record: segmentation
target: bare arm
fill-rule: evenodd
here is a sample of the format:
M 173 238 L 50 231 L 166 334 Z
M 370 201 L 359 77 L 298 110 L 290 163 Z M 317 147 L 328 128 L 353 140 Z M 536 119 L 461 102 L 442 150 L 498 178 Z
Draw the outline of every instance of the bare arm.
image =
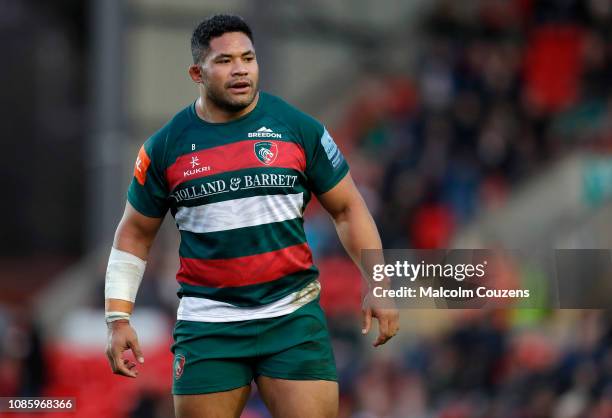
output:
M 361 260 L 361 249 L 382 249 L 380 237 L 374 221 L 362 197 L 356 187 L 351 177 L 348 173 L 334 188 L 318 197 L 319 201 L 330 214 L 333 220 L 340 240 L 349 255 L 364 274 L 366 269 Z M 363 311 L 363 334 L 369 332 L 372 317 L 378 318 L 379 326 L 379 336 L 373 345 L 377 346 L 383 344 L 396 334 L 399 328 L 399 316 L 396 309 L 383 309 L 366 306 Z
M 116 230 L 113 243 L 114 248 L 130 253 L 146 261 L 151 247 L 164 218 L 153 218 L 145 216 L 136 211 L 130 203 L 126 202 L 125 210 Z M 105 306 L 107 311 L 119 311 L 131 313 L 134 304 L 128 301 L 117 299 L 105 299 Z
M 151 247 L 164 218 L 150 218 L 139 213 L 128 203 L 126 203 L 125 211 L 116 231 L 113 244 L 113 248 L 130 253 L 146 261 Z M 135 364 L 121 357 L 124 351 L 131 349 L 134 355 L 140 363 L 145 362 L 141 351 L 136 333 L 127 320 L 118 320 L 109 324 L 109 333 L 106 353 L 113 372 L 130 377 L 136 377 Z M 134 303 L 126 300 L 116 299 L 105 299 L 105 312 L 121 312 L 132 313 Z

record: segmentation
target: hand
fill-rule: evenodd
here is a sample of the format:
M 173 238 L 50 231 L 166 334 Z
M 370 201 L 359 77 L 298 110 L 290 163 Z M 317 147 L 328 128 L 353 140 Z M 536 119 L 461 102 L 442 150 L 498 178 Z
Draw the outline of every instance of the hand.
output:
M 379 334 L 376 340 L 373 344 L 374 347 L 384 344 L 391 338 L 396 335 L 399 329 L 399 311 L 395 308 L 377 308 L 368 306 L 362 311 L 363 323 L 362 334 L 366 335 L 370 330 L 373 317 L 377 319 L 378 321 Z
M 131 350 L 134 356 L 140 364 L 144 364 L 144 358 L 138 342 L 138 338 L 135 331 L 131 326 L 128 321 L 124 320 L 111 322 L 108 326 L 108 342 L 106 350 L 106 355 L 109 361 L 113 373 L 116 374 L 134 378 L 139 374 L 136 368 L 136 364 L 127 359 L 123 359 L 122 355 L 124 351 Z

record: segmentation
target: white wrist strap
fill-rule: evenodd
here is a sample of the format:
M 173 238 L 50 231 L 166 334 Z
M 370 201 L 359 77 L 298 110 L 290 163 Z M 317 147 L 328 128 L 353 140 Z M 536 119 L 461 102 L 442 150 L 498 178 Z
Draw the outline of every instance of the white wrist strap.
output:
M 119 250 L 113 247 L 110 254 L 106 273 L 105 284 L 105 299 L 117 299 L 135 302 L 136 297 L 146 266 L 146 262 L 133 254 Z
M 107 324 L 116 321 L 121 320 L 125 320 L 129 321 L 131 316 L 129 313 L 117 311 L 111 311 L 105 313 L 105 320 Z

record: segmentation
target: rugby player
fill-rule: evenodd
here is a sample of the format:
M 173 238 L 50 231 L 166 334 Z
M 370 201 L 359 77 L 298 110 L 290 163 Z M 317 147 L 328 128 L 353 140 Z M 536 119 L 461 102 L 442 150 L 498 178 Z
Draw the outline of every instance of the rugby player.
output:
M 181 236 L 178 277 L 180 302 L 174 334 L 173 394 L 177 418 L 212 417 L 239 417 L 248 399 L 251 381 L 255 381 L 262 397 L 274 417 L 336 417 L 338 410 L 338 391 L 336 370 L 325 318 L 320 307 L 318 273 L 305 237 L 302 214 L 313 193 L 332 217 L 340 239 L 349 255 L 360 268 L 360 249 L 381 249 L 378 230 L 350 175 L 348 165 L 324 125 L 279 98 L 258 90 L 258 66 L 251 30 L 241 17 L 230 15 L 215 15 L 201 22 L 192 33 L 191 48 L 194 62 L 187 72 L 199 89 L 199 97 L 146 141 L 139 151 L 124 213 L 116 231 L 106 275 L 105 303 L 109 337 L 106 355 L 115 374 L 131 377 L 138 376 L 137 363 L 145 362 L 136 334 L 129 321 L 151 245 L 168 209 L 174 217 Z M 378 321 L 379 334 L 374 345 L 381 345 L 398 332 L 398 311 L 363 305 L 363 334 L 369 331 L 373 317 Z M 122 356 L 131 349 L 137 364 Z

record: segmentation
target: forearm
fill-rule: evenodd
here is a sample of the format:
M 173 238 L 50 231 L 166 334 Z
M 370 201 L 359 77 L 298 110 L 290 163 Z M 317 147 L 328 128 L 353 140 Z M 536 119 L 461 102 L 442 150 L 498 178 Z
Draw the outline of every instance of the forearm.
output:
M 137 227 L 124 220 L 122 220 L 119 224 L 115 233 L 113 244 L 114 248 L 134 255 L 139 258 L 145 261 L 148 260 L 149 252 L 154 240 L 155 234 L 152 234 Z
M 119 227 L 117 229 L 113 243 L 113 248 L 133 255 L 143 261 L 147 260 L 151 244 L 134 228 L 127 228 L 120 223 Z M 105 301 L 105 312 L 121 312 L 132 313 L 134 305 L 132 301 L 122 299 L 106 298 Z
M 105 306 L 106 312 L 117 312 L 132 313 L 136 294 L 142 278 L 150 250 L 162 220 L 155 218 L 147 218 L 135 211 L 128 203 L 124 215 L 117 228 L 114 239 L 106 275 Z
M 107 322 L 122 319 L 129 319 L 129 316 L 123 315 L 132 313 L 137 292 L 146 267 L 146 262 L 139 257 L 125 249 L 118 249 L 113 245 L 109 259 L 105 280 L 105 309 Z
M 340 212 L 333 217 L 334 223 L 340 240 L 348 254 L 359 268 L 364 272 L 368 270 L 363 263 L 361 251 L 365 249 L 376 249 L 380 250 L 382 247 L 381 240 L 376 225 L 363 199 L 359 195 L 350 200 Z
M 332 214 L 338 235 L 344 247 L 355 263 L 360 269 L 369 286 L 371 282 L 369 273 L 372 269 L 372 264 L 383 262 L 382 246 L 380 237 L 374 221 L 361 196 L 354 192 L 352 198 L 345 202 L 339 211 Z M 374 302 L 366 296 L 363 307 L 363 320 L 362 333 L 367 334 L 370 329 L 373 316 L 378 320 L 379 328 L 379 334 L 372 346 L 376 347 L 385 343 L 399 331 L 399 315 L 395 305 L 385 300 L 383 304 Z M 364 255 L 361 250 L 380 250 Z M 378 284 L 388 287 L 388 282 Z
M 130 314 L 133 312 L 134 304 L 132 302 L 120 299 L 107 298 L 105 301 L 105 312 L 124 312 Z

